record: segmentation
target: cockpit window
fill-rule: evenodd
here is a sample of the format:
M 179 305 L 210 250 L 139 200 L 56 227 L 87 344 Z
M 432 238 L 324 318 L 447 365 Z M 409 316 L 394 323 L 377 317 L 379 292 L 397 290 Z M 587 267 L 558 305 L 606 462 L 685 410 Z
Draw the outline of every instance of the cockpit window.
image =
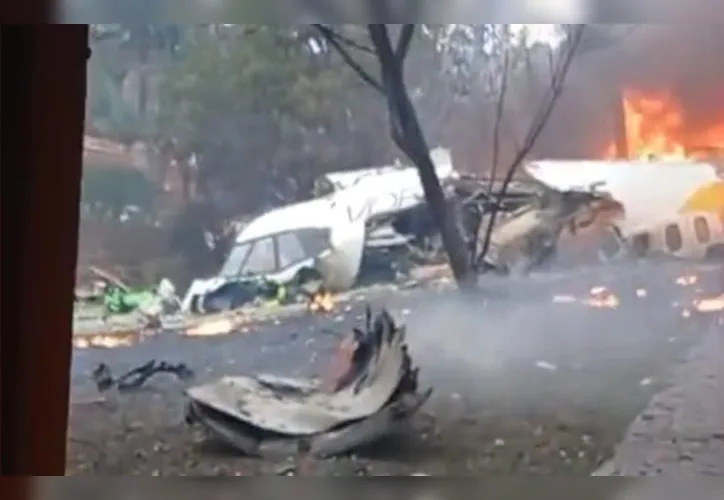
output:
M 296 232 L 282 233 L 277 237 L 277 241 L 279 254 L 279 265 L 281 269 L 283 269 L 303 260 L 310 257 L 306 252 L 299 239 Z
M 277 237 L 279 256 L 279 264 L 282 269 L 298 263 L 306 259 L 316 258 L 330 247 L 328 229 L 307 228 L 280 234 Z
M 260 274 L 265 274 L 274 272 L 277 269 L 274 242 L 272 236 L 255 241 L 247 259 L 242 269 L 242 274 L 247 274 L 251 275 Z
M 330 248 L 330 230 L 328 229 L 309 228 L 295 232 L 298 237 L 300 242 L 304 249 L 305 253 L 309 256 L 316 256 Z
M 262 274 L 271 274 L 288 268 L 319 256 L 330 248 L 330 230 L 322 228 L 306 228 L 267 236 L 234 246 L 228 256 L 219 274 L 225 278 Z
M 229 278 L 238 276 L 241 272 L 241 268 L 245 261 L 249 252 L 251 246 L 249 243 L 237 244 L 232 248 L 219 273 L 220 276 Z

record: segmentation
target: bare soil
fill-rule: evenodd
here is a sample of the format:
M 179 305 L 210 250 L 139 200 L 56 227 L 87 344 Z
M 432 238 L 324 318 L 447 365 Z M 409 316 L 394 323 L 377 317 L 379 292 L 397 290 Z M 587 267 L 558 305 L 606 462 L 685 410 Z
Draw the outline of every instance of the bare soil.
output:
M 531 411 L 492 408 L 482 409 L 464 408 L 465 404 L 455 396 L 446 404 L 438 399 L 416 418 L 408 432 L 360 451 L 354 456 L 314 462 L 302 471 L 297 470 L 294 456 L 265 460 L 240 457 L 233 451 L 208 441 L 198 429 L 190 429 L 178 413 L 170 409 L 161 393 L 149 392 L 119 397 L 112 402 L 76 404 L 72 409 L 69 437 L 68 475 L 210 475 L 214 476 L 287 474 L 334 475 L 409 475 L 415 473 L 450 476 L 517 473 L 549 475 L 553 474 L 588 475 L 611 454 L 627 423 L 625 418 L 616 420 L 575 408 Z M 438 419 L 434 413 L 449 412 L 454 406 L 457 416 Z

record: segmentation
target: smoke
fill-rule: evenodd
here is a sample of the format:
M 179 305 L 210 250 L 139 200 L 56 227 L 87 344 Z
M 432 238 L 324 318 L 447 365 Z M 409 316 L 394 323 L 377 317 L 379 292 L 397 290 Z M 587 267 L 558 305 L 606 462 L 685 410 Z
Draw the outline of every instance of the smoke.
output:
M 724 32 L 720 25 L 635 25 L 630 27 L 630 34 L 617 43 L 609 50 L 604 49 L 600 54 L 593 54 L 590 61 L 583 61 L 578 70 L 592 72 L 609 84 L 616 84 L 620 88 L 632 87 L 673 93 L 682 104 L 688 118 L 698 122 L 720 116 L 724 102 L 724 64 L 719 63 L 719 56 L 724 45 Z
M 724 118 L 724 64 L 719 61 L 724 42 L 724 30 L 717 24 L 632 24 L 588 25 L 574 62 L 567 76 L 563 93 L 530 156 L 536 157 L 559 158 L 599 158 L 616 135 L 616 113 L 623 90 L 632 89 L 671 96 L 682 108 L 685 126 L 696 129 L 702 129 Z M 501 135 L 499 171 L 504 170 L 511 160 L 531 125 L 532 117 L 550 85 L 549 57 L 538 46 L 532 56 L 534 71 L 515 74 L 508 87 Z M 495 103 L 488 100 L 479 102 L 460 113 L 462 126 L 456 127 L 455 144 L 464 154 L 462 161 L 472 171 L 486 171 L 492 156 Z M 708 11 L 713 16 L 724 8 L 712 6 Z
M 541 140 L 538 151 L 550 156 L 595 156 L 603 145 L 614 137 L 614 111 L 624 89 L 633 89 L 670 96 L 681 105 L 687 127 L 705 127 L 721 120 L 724 115 L 724 64 L 719 62 L 719 55 L 724 45 L 724 32 L 719 25 L 687 24 L 651 24 L 647 25 L 591 25 L 592 31 L 607 38 L 607 43 L 588 51 L 583 47 L 569 75 L 565 93 L 561 99 Z
M 676 359 L 707 330 L 708 318 L 683 318 L 680 310 L 671 306 L 674 301 L 686 302 L 687 290 L 675 285 L 676 277 L 684 273 L 681 264 L 664 265 L 659 262 L 657 267 L 632 264 L 600 269 L 586 269 L 518 278 L 485 276 L 483 297 L 468 299 L 457 296 L 433 298 L 416 305 L 405 319 L 413 359 L 421 366 L 422 383 L 434 386 L 439 400 L 449 402 L 445 415 L 455 419 L 454 407 L 460 402 L 462 411 L 472 408 L 519 411 L 548 412 L 565 415 L 572 409 L 585 409 L 625 425 L 642 409 L 648 399 L 645 380 L 657 380 L 669 370 Z M 617 308 L 592 308 L 580 303 L 554 303 L 553 296 L 560 294 L 586 298 L 591 288 L 602 284 L 616 294 L 622 304 Z M 649 292 L 643 299 L 635 292 L 642 288 Z

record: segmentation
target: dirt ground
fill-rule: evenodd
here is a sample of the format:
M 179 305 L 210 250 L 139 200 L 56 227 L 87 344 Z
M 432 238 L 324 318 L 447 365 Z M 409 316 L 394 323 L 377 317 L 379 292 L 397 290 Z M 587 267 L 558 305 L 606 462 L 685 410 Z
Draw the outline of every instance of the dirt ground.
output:
M 74 401 L 69 419 L 68 475 L 338 475 L 402 475 L 473 476 L 510 474 L 587 476 L 609 457 L 628 426 L 707 327 L 707 321 L 682 315 L 663 286 L 650 285 L 651 294 L 635 303 L 633 275 L 628 271 L 626 285 L 618 285 L 625 304 L 617 309 L 597 309 L 568 304 L 551 305 L 553 291 L 589 288 L 594 282 L 577 277 L 569 282 L 542 286 L 536 291 L 527 283 L 525 297 L 510 287 L 497 299 L 476 305 L 451 303 L 447 298 L 422 292 L 395 299 L 391 310 L 406 321 L 412 357 L 419 366 L 423 384 L 435 388 L 433 396 L 405 433 L 345 457 L 309 463 L 300 471 L 293 457 L 281 456 L 263 460 L 241 457 L 217 444 L 185 424 L 183 386 L 177 381 L 160 375 L 134 394 L 105 393 L 101 403 L 87 382 L 87 372 L 101 360 L 118 373 L 153 358 L 182 360 L 195 370 L 201 382 L 223 374 L 271 371 L 287 374 L 310 374 L 335 342 L 326 332 L 330 327 L 346 330 L 361 317 L 362 303 L 346 308 L 344 316 L 292 318 L 273 326 L 266 325 L 248 334 L 205 339 L 184 339 L 172 334 L 131 347 L 108 350 L 77 350 L 74 362 Z M 670 276 L 658 270 L 657 279 L 673 282 L 677 270 Z M 512 306 L 508 301 L 511 293 L 518 297 Z
M 450 408 L 438 400 L 418 417 L 407 433 L 361 451 L 356 456 L 313 462 L 304 474 L 329 476 L 374 475 L 409 475 L 415 473 L 449 476 L 518 473 L 549 475 L 589 475 L 611 452 L 627 422 L 624 418 L 614 421 L 607 416 L 593 414 L 571 408 L 536 412 L 469 409 L 455 418 L 440 421 L 434 415 Z M 68 475 L 119 475 L 210 475 L 214 476 L 279 475 L 297 474 L 293 456 L 262 460 L 237 457 L 234 452 L 208 442 L 200 432 L 190 430 L 177 415 L 171 414 L 159 394 L 145 393 L 114 402 L 123 408 L 113 410 L 109 404 L 78 405 L 73 409 L 69 446 Z

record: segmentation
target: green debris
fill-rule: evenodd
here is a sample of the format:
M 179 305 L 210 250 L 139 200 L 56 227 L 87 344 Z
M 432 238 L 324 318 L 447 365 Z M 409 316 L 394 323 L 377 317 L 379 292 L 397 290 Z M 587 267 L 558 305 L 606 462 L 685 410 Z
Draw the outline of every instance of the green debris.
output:
M 103 306 L 107 314 L 124 314 L 133 312 L 139 309 L 148 309 L 158 300 L 154 289 L 124 290 L 115 286 L 109 286 L 103 296 Z

